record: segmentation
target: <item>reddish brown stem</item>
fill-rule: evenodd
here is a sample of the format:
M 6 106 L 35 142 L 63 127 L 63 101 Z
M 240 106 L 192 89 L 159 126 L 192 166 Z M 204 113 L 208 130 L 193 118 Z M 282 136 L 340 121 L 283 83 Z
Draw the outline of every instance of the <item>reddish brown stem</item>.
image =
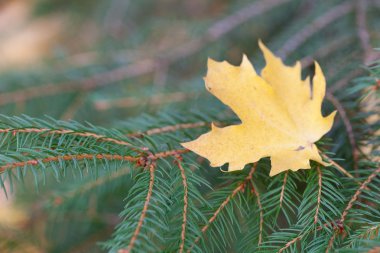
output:
M 177 164 L 181 172 L 182 181 L 184 190 L 184 197 L 183 202 L 184 200 L 183 214 L 183 218 L 181 236 L 181 243 L 179 248 L 179 252 L 182 253 L 184 250 L 185 241 L 186 237 L 186 229 L 187 219 L 188 199 L 188 189 L 187 180 L 185 172 L 185 170 L 179 160 L 176 160 L 176 164 Z
M 355 137 L 352 125 L 347 115 L 346 111 L 338 99 L 335 98 L 332 93 L 328 92 L 326 94 L 326 98 L 332 103 L 339 113 L 347 132 L 352 151 L 353 161 L 354 170 L 357 171 L 358 169 L 358 153 L 356 144 Z
M 122 253 L 130 253 L 133 248 L 135 244 L 142 227 L 143 223 L 145 219 L 146 215 L 151 199 L 153 191 L 154 182 L 155 176 L 154 177 L 155 168 L 155 164 L 153 163 L 149 165 L 150 178 L 149 182 L 149 186 L 146 198 L 143 209 L 140 216 L 138 223 L 133 235 L 127 248 L 125 249 L 121 249 L 117 252 Z
M 280 195 L 280 208 L 282 208 L 282 206 L 284 195 L 286 184 L 288 175 L 288 171 L 286 171 L 284 176 L 283 183 Z
M 207 231 L 211 224 L 215 221 L 219 214 L 224 208 L 236 195 L 238 193 L 244 189 L 248 181 L 249 182 L 250 182 L 256 169 L 257 165 L 257 163 L 255 163 L 252 168 L 250 172 L 243 182 L 236 187 L 232 192 L 221 204 L 216 210 L 208 221 L 208 223 L 202 227 L 201 231 L 203 235 L 206 231 Z M 190 249 L 186 252 L 190 253 L 196 244 L 200 241 L 201 237 L 202 236 L 198 236 L 194 241 Z M 255 189 L 254 192 L 258 192 Z
M 115 143 L 116 144 L 126 146 L 133 146 L 129 142 L 123 141 L 116 139 L 93 133 L 89 132 L 76 132 L 72 130 L 68 129 L 60 129 L 38 128 L 27 128 L 19 129 L 9 128 L 7 129 L 0 129 L 0 133 L 13 133 L 11 134 L 15 135 L 18 133 L 37 133 L 56 134 L 60 135 L 67 134 L 73 135 L 81 137 L 92 137 L 97 140 L 100 141 Z
M 317 166 L 318 182 L 318 190 L 317 203 L 316 212 L 314 218 L 314 223 L 315 225 L 318 221 L 318 218 L 320 206 L 321 201 L 322 185 L 322 174 L 321 170 L 319 166 Z
M 379 168 L 369 175 L 368 177 L 360 186 L 350 200 L 342 214 L 342 215 L 339 221 L 342 225 L 343 224 L 349 211 L 353 206 L 355 202 L 359 197 L 363 191 L 364 189 L 368 189 L 367 185 L 380 173 L 380 166 Z M 326 253 L 328 253 L 333 245 L 336 234 L 334 233 L 330 238 L 328 246 L 326 250 Z
M 41 159 L 33 159 L 25 161 L 8 163 L 0 167 L 0 173 L 1 173 L 8 169 L 13 169 L 19 167 L 23 167 L 27 165 L 37 166 L 40 163 L 57 162 L 61 160 L 68 161 L 74 160 L 97 159 L 115 160 L 124 161 L 139 162 L 145 156 L 125 156 L 114 154 L 65 154 L 67 155 L 55 156 L 49 157 Z M 177 150 L 171 150 L 149 155 L 147 158 L 152 161 L 163 158 L 172 156 L 176 156 L 190 151 L 183 149 L 179 149 Z
M 129 137 L 142 137 L 143 135 L 147 135 L 151 136 L 152 135 L 164 133 L 169 132 L 174 132 L 181 129 L 188 129 L 197 128 L 205 126 L 210 123 L 204 122 L 196 122 L 194 123 L 186 123 L 173 125 L 165 126 L 163 127 L 150 129 L 144 132 L 128 134 Z

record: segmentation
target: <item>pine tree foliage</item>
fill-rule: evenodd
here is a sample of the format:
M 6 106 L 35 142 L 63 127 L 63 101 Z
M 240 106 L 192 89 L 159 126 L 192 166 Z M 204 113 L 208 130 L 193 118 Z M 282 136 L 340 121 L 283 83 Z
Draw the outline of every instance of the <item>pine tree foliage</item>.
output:
M 33 72 L 7 73 L 1 75 L 0 160 L 0 183 L 5 195 L 16 192 L 15 200 L 29 210 L 29 219 L 22 232 L 14 232 L 7 228 L 0 228 L 0 235 L 7 234 L 6 243 L 0 242 L 0 250 L 68 252 L 369 252 L 380 248 L 380 219 L 379 106 L 378 102 L 380 73 L 379 52 L 372 49 L 380 44 L 380 1 L 361 1 L 258 0 L 254 1 L 217 2 L 224 7 L 223 15 L 212 14 L 213 3 L 205 0 L 203 18 L 183 14 L 187 9 L 177 3 L 138 1 L 132 2 L 120 19 L 135 36 L 125 40 L 126 34 L 113 34 L 113 24 L 102 10 L 113 11 L 123 1 L 99 1 L 87 9 L 89 17 L 106 27 L 90 61 L 80 64 L 71 56 L 59 56 Z M 265 158 L 239 172 L 224 173 L 225 168 L 210 168 L 208 162 L 182 148 L 179 143 L 193 139 L 208 130 L 212 121 L 224 126 L 238 122 L 237 116 L 203 91 L 202 77 L 207 57 L 238 62 L 243 51 L 258 65 L 264 65 L 255 42 L 260 38 L 289 63 L 302 58 L 304 75 L 313 75 L 313 59 L 317 60 L 326 72 L 328 87 L 323 112 L 339 111 L 332 131 L 317 144 L 332 164 L 326 167 L 312 163 L 312 170 L 283 173 L 275 177 L 269 177 L 270 161 Z M 177 38 L 178 45 L 152 50 L 155 45 L 176 34 L 177 30 L 168 35 L 157 34 L 157 29 L 185 29 L 186 39 Z M 86 2 L 70 1 L 67 13 L 73 16 L 73 23 L 84 20 L 72 9 L 80 12 Z M 35 15 L 43 15 L 57 10 L 47 1 L 42 1 Z M 178 19 L 179 27 L 172 27 L 174 18 Z M 149 10 L 150 14 L 142 20 L 141 14 Z M 173 13 L 173 6 L 178 7 L 179 14 Z M 155 13 L 153 9 L 160 9 L 163 14 Z M 369 98 L 376 98 L 369 106 Z

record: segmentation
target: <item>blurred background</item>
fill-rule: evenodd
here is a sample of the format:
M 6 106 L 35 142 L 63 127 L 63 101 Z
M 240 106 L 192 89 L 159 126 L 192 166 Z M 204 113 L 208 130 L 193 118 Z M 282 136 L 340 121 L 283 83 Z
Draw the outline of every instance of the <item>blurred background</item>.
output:
M 329 93 L 339 96 L 340 90 L 346 89 L 354 78 L 366 74 L 366 67 L 379 58 L 379 52 L 372 49 L 380 46 L 380 1 L 324 0 L 193 0 L 189 1 L 169 0 L 135 0 L 2 0 L 0 4 L 0 113 L 11 116 L 24 114 L 35 117 L 49 116 L 58 119 L 88 122 L 106 127 L 123 127 L 128 120 L 142 114 L 155 114 L 159 112 L 175 110 L 185 113 L 190 109 L 213 108 L 218 102 L 205 91 L 202 77 L 206 74 L 207 57 L 239 65 L 243 53 L 247 54 L 259 71 L 264 64 L 262 56 L 258 49 L 259 38 L 288 64 L 294 64 L 295 60 L 301 60 L 306 75 L 313 72 L 313 59 L 318 60 L 328 80 Z M 120 198 L 103 203 L 102 211 L 98 211 L 97 199 L 89 197 L 88 205 L 80 207 L 72 216 L 74 221 L 86 213 L 88 220 L 81 220 L 81 226 L 73 228 L 66 223 L 52 225 L 41 207 L 45 205 L 44 198 L 52 187 L 47 184 L 41 191 L 40 195 L 33 193 L 34 198 L 20 196 L 20 205 L 11 193 L 0 195 L 0 222 L 6 229 L 6 233 L 1 233 L 0 248 L 17 250 L 21 248 L 23 252 L 102 252 L 94 243 L 109 238 L 118 219 L 117 215 L 121 207 Z M 123 187 L 115 185 L 115 195 L 123 191 Z M 48 206 L 59 203 L 60 198 L 53 198 Z M 62 218 L 60 213 L 55 215 L 55 220 Z M 24 186 L 28 190 L 34 186 Z

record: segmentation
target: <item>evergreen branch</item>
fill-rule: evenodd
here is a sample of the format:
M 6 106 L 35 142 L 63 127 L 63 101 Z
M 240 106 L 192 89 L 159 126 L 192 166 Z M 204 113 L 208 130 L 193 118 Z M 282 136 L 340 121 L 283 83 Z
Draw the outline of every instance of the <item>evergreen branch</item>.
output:
M 315 211 L 314 222 L 314 224 L 317 224 L 318 220 L 319 209 L 321 204 L 322 188 L 322 174 L 321 170 L 318 165 L 317 167 L 318 177 L 318 192 L 317 203 L 317 207 Z
M 193 123 L 187 123 L 172 125 L 157 128 L 153 128 L 148 130 L 144 132 L 138 133 L 132 133 L 127 135 L 130 137 L 143 137 L 144 135 L 148 135 L 148 136 L 165 133 L 170 132 L 174 132 L 178 130 L 187 129 L 197 128 L 205 126 L 210 123 L 204 122 L 197 122 Z
M 338 111 L 341 118 L 346 129 L 346 131 L 348 135 L 349 141 L 351 145 L 352 148 L 353 166 L 357 174 L 358 166 L 358 158 L 359 160 L 358 153 L 353 128 L 349 119 L 348 118 L 346 111 L 342 105 L 339 101 L 332 93 L 328 92 L 326 92 L 326 97 L 334 106 Z
M 8 169 L 14 169 L 18 167 L 23 167 L 28 165 L 37 166 L 40 162 L 45 163 L 53 162 L 57 162 L 61 160 L 66 161 L 76 160 L 99 159 L 111 160 L 124 161 L 137 162 L 143 165 L 147 162 L 146 159 L 151 160 L 149 161 L 154 161 L 161 158 L 177 156 L 177 155 L 189 152 L 188 150 L 182 149 L 176 150 L 170 150 L 153 154 L 148 155 L 147 157 L 141 156 L 125 156 L 114 154 L 69 154 L 49 157 L 41 159 L 34 159 L 26 161 L 17 162 L 13 162 L 0 166 L 0 173 L 2 173 Z
M 332 247 L 333 246 L 336 235 L 335 231 L 329 240 L 325 253 L 329 253 L 329 252 Z
M 105 142 L 109 142 L 120 145 L 125 146 L 133 146 L 131 143 L 113 138 L 102 135 L 97 134 L 90 132 L 80 132 L 69 129 L 58 129 L 40 128 L 36 128 L 32 127 L 34 128 L 14 128 L 0 129 L 0 133 L 13 133 L 11 134 L 15 135 L 18 133 L 36 133 L 64 135 L 67 134 L 82 137 L 91 137 L 97 140 L 98 141 Z M 141 149 L 146 150 L 146 147 Z
M 313 21 L 298 32 L 292 35 L 290 39 L 284 43 L 282 47 L 277 54 L 283 57 L 287 56 L 293 52 L 300 46 L 307 41 L 310 37 L 330 24 L 341 17 L 346 15 L 352 11 L 354 6 L 352 2 L 348 1 L 333 8 L 323 15 L 319 16 Z
M 354 178 L 352 174 L 351 174 L 341 166 L 338 164 L 325 154 L 323 153 L 321 153 L 323 158 L 325 159 L 341 172 L 348 177 L 353 178 Z
M 181 158 L 177 158 L 176 163 L 181 172 L 182 181 L 184 190 L 184 197 L 183 202 L 184 200 L 183 214 L 183 218 L 181 236 L 181 243 L 179 248 L 179 252 L 182 253 L 184 250 L 185 241 L 186 237 L 186 229 L 187 219 L 188 199 L 188 189 L 187 180 L 186 176 L 185 171 L 179 159 Z
M 252 176 L 256 168 L 256 166 L 250 171 L 252 172 L 249 180 L 253 189 L 252 189 L 254 193 L 256 196 L 257 202 L 259 209 L 260 216 L 259 229 L 259 237 L 258 244 L 259 246 L 262 242 L 262 238 L 264 221 L 264 216 L 263 209 L 260 198 L 260 194 L 257 189 L 257 187 L 255 187 L 252 181 Z
M 287 179 L 289 171 L 286 171 L 284 176 L 283 183 L 281 190 L 279 204 L 280 210 L 282 207 L 283 199 L 284 197 L 285 189 L 287 181 Z
M 2 166 L 0 166 L 0 173 L 3 173 L 5 170 L 10 169 L 14 169 L 18 167 L 23 167 L 29 165 L 36 166 L 40 164 L 40 163 L 58 162 L 61 160 L 65 161 L 78 160 L 98 159 L 125 161 L 137 162 L 141 159 L 138 157 L 129 156 L 125 156 L 113 154 L 65 154 L 67 155 L 62 155 L 49 157 L 41 159 L 34 159 L 26 161 L 9 163 Z
M 349 210 L 353 207 L 354 202 L 356 201 L 363 191 L 363 190 L 368 189 L 367 186 L 380 172 L 380 167 L 377 169 L 372 173 L 370 175 L 360 186 L 348 203 L 347 206 L 343 212 L 340 220 L 342 223 L 344 222 Z
M 122 249 L 117 252 L 119 253 L 130 253 L 133 248 L 139 234 L 145 218 L 149 206 L 153 191 L 154 180 L 155 178 L 154 174 L 156 166 L 155 162 L 150 164 L 148 165 L 149 167 L 150 175 L 149 186 L 146 198 L 142 212 L 135 230 L 132 237 L 131 238 L 128 246 L 126 249 Z
M 305 235 L 301 235 L 296 237 L 295 238 L 288 242 L 287 242 L 285 246 L 280 249 L 277 253 L 281 253 L 285 250 L 291 246 L 295 243 L 302 239 L 302 237 Z
M 363 191 L 363 190 L 367 189 L 367 185 L 380 173 L 380 167 L 377 169 L 369 175 L 367 179 L 363 182 L 352 197 L 348 203 L 342 214 L 339 222 L 343 224 L 347 215 L 349 211 L 357 200 Z M 330 252 L 329 251 L 332 247 L 335 239 L 336 233 L 335 234 L 334 232 L 329 241 L 328 246 L 326 250 L 326 253 Z
M 215 221 L 219 214 L 224 208 L 236 195 L 236 194 L 244 189 L 247 183 L 251 181 L 254 173 L 257 167 L 257 163 L 255 163 L 252 167 L 248 175 L 243 182 L 238 185 L 232 192 L 221 204 L 216 210 L 208 221 L 206 225 L 203 226 L 201 230 L 202 234 L 203 234 L 207 231 L 211 224 Z M 195 245 L 200 241 L 201 237 L 202 236 L 198 236 L 194 241 L 192 244 L 191 248 L 186 252 L 190 253 Z

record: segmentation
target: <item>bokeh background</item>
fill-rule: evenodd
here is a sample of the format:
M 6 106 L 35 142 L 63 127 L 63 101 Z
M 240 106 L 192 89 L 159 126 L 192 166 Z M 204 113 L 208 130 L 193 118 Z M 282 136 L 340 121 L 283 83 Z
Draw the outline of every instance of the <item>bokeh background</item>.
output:
M 49 116 L 57 119 L 87 122 L 106 127 L 122 127 L 135 117 L 144 114 L 160 116 L 161 112 L 175 110 L 186 114 L 191 109 L 211 108 L 220 103 L 205 91 L 202 77 L 206 74 L 207 57 L 239 65 L 243 52 L 247 55 L 259 70 L 265 64 L 257 46 L 259 38 L 289 64 L 294 64 L 295 60 L 301 60 L 305 75 L 313 73 L 313 58 L 320 63 L 328 81 L 329 92 L 339 97 L 339 92 L 350 86 L 351 79 L 366 74 L 366 67 L 379 58 L 379 52 L 373 49 L 380 46 L 380 1 L 325 0 L 193 0 L 189 1 L 169 0 L 80 0 L 3 0 L 0 4 L 0 113 L 6 115 L 27 115 L 35 117 Z M 63 186 L 47 183 L 38 194 L 19 190 L 19 198 L 9 191 L 7 200 L 4 193 L 0 195 L 0 221 L 7 229 L 0 241 L 0 247 L 13 247 L 16 253 L 22 244 L 22 252 L 92 252 L 101 251 L 94 242 L 108 239 L 117 221 L 121 205 L 120 198 L 109 198 L 107 202 L 99 204 L 96 198 L 90 199 L 74 211 L 69 218 L 60 213 L 54 215 L 54 220 L 76 221 L 82 219 L 79 227 L 64 222 L 53 225 L 40 206 L 46 207 L 45 199 L 49 199 L 49 205 L 59 202 L 60 198 L 52 198 L 49 192 Z M 120 185 L 115 187 L 115 196 L 124 189 Z M 34 189 L 26 184 L 25 189 Z

